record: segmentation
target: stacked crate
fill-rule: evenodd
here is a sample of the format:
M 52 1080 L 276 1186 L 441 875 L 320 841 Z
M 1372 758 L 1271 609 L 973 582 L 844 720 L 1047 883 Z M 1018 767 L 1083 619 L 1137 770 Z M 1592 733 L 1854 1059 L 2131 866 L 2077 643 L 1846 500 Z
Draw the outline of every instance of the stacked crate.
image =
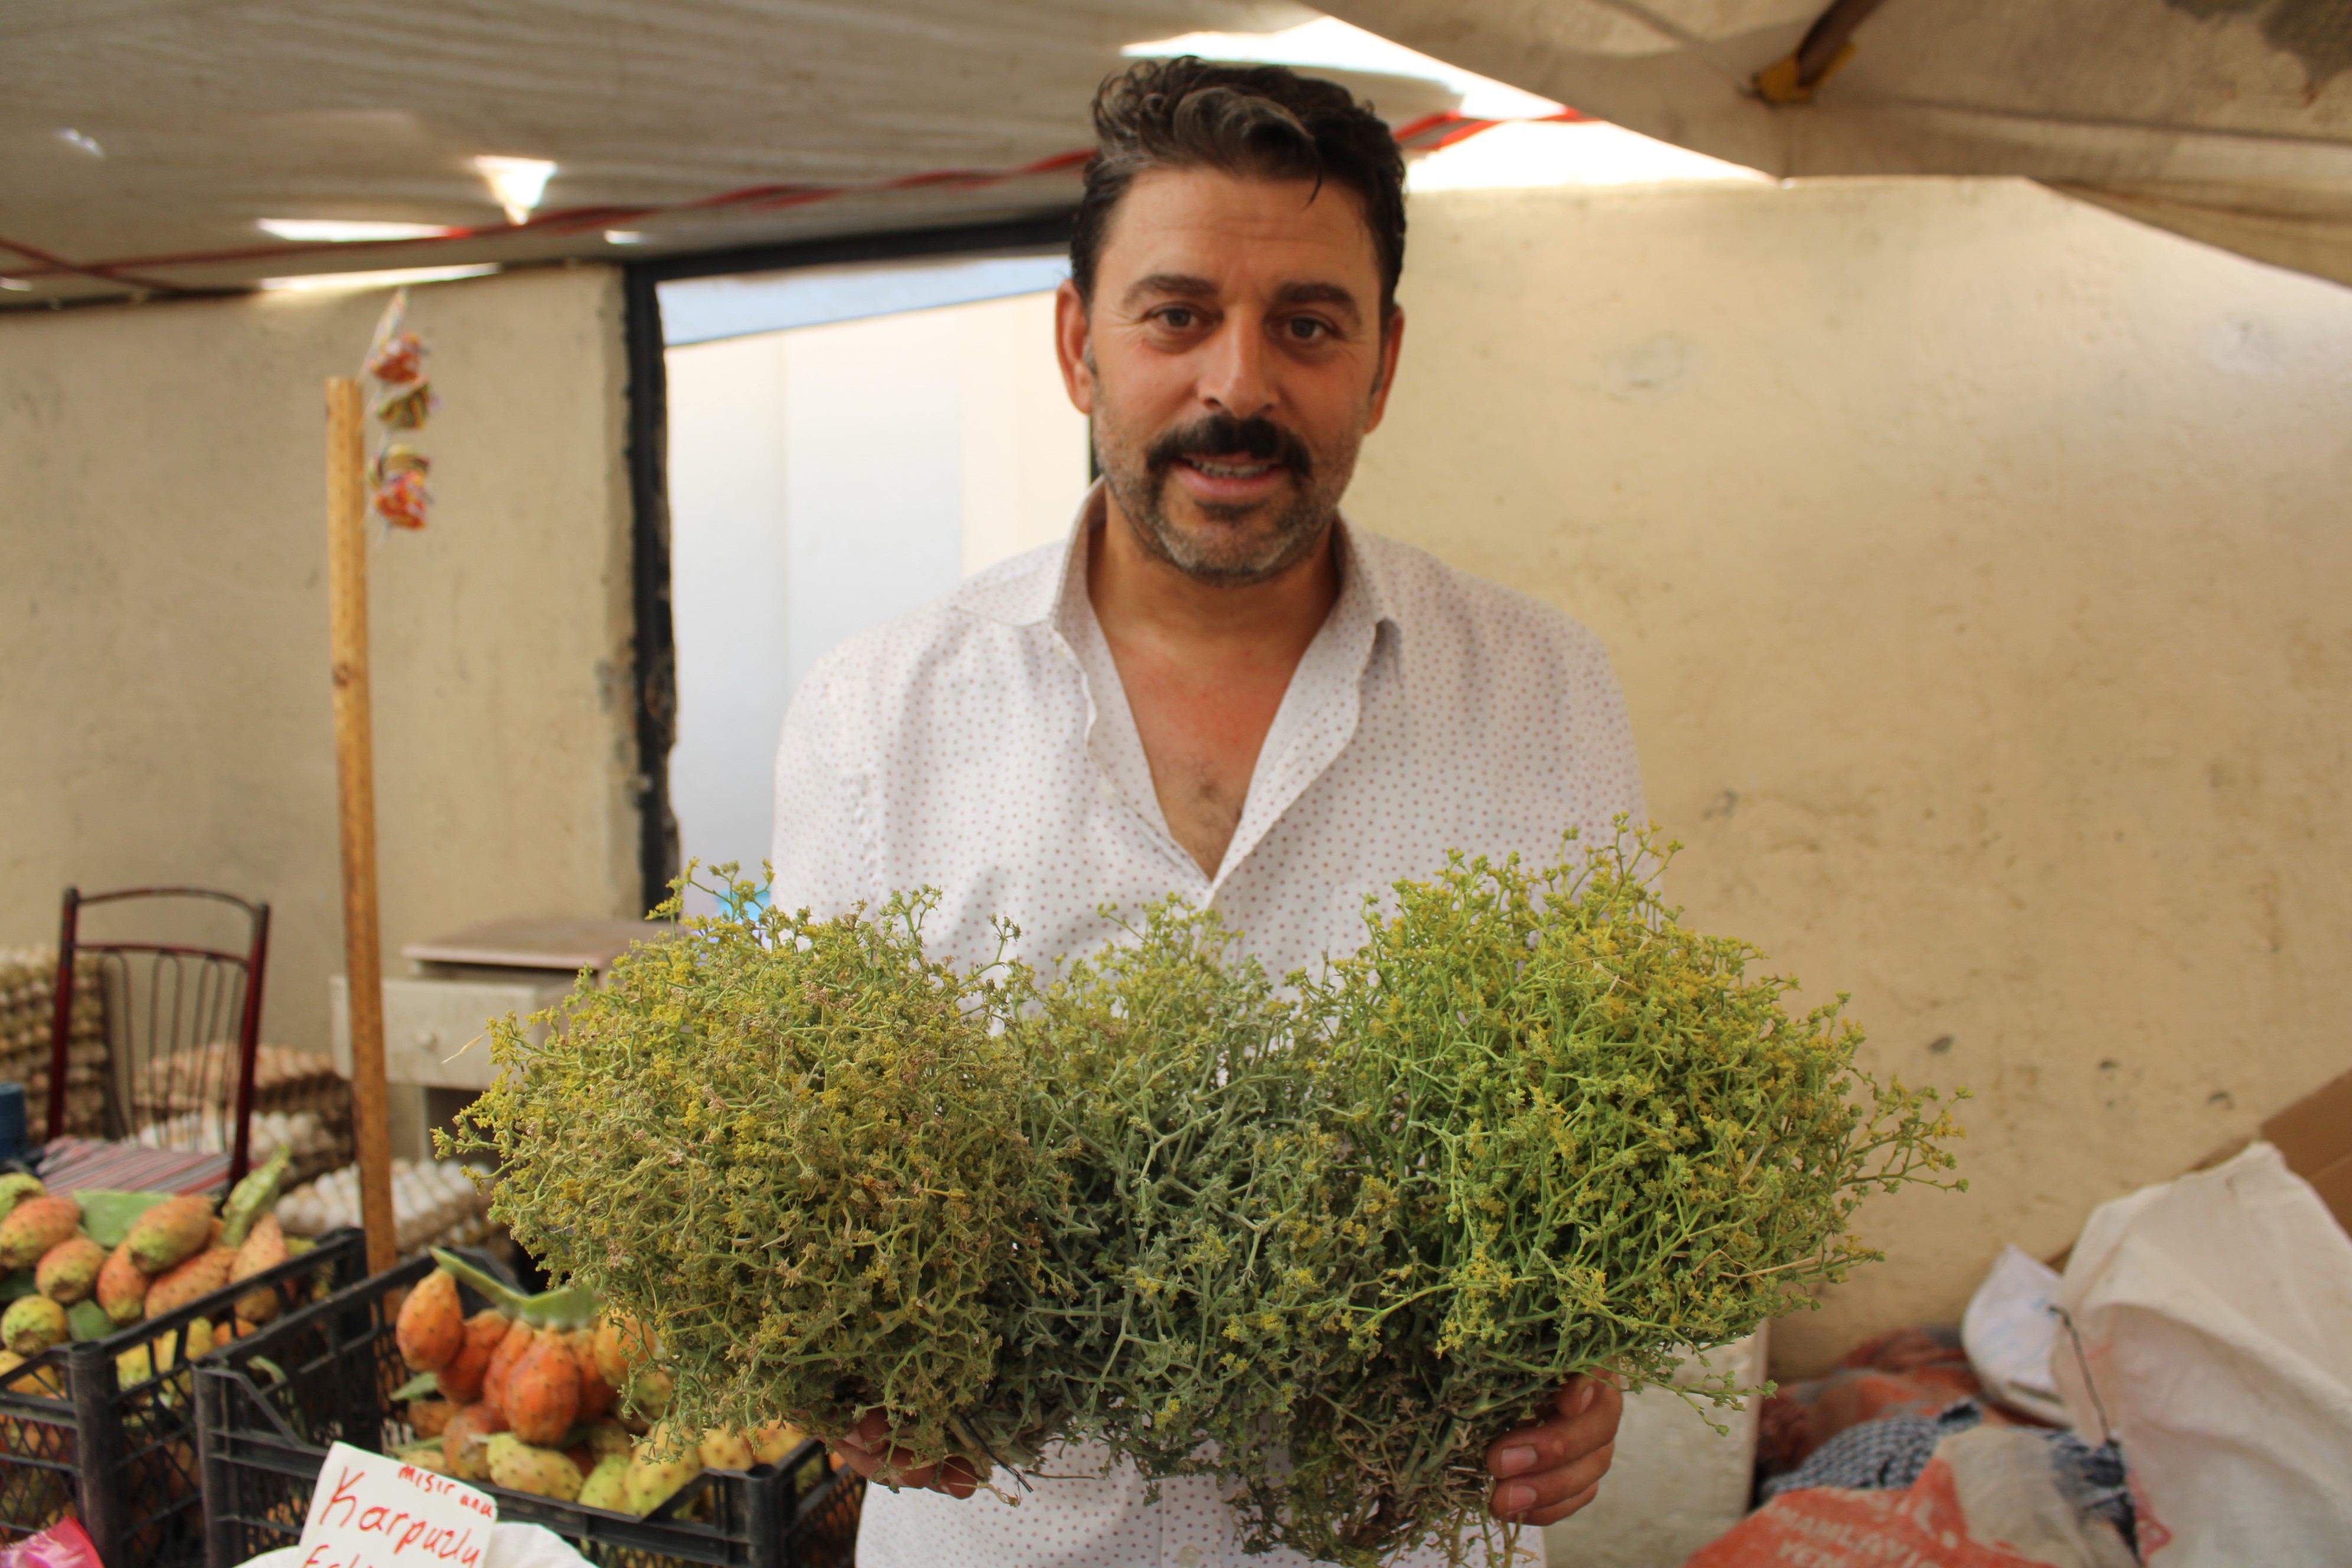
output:
M 26 1085 L 28 1129 L 35 1142 L 47 1136 L 57 959 L 54 946 L 0 949 L 0 1079 Z M 66 1089 L 66 1132 L 78 1136 L 103 1137 L 110 1131 L 108 1111 L 109 1049 L 104 1018 L 103 992 L 97 954 L 78 955 Z

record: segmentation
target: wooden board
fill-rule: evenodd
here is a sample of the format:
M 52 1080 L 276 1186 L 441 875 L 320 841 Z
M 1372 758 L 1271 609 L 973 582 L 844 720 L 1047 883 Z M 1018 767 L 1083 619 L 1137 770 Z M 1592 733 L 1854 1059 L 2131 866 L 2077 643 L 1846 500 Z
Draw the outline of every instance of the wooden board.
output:
M 677 928 L 664 922 L 621 920 L 557 919 L 511 919 L 487 922 L 448 936 L 407 943 L 401 952 L 412 961 L 470 966 L 545 969 L 574 973 L 583 968 L 604 970 L 634 942 L 653 940 L 673 933 Z

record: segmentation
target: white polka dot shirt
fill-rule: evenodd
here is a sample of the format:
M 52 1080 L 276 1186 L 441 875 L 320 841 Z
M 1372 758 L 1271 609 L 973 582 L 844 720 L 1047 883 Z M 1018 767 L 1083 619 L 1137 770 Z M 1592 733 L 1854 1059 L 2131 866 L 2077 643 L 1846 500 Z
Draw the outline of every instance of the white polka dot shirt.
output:
M 972 963 L 996 955 L 992 917 L 1008 916 L 1023 931 L 1015 955 L 1040 965 L 1100 947 L 1118 932 L 1099 906 L 1129 910 L 1172 893 L 1216 909 L 1276 976 L 1360 945 L 1365 896 L 1438 870 L 1450 848 L 1556 863 L 1568 827 L 1606 843 L 1614 814 L 1643 817 L 1637 765 L 1622 700 L 1600 641 L 1557 609 L 1453 570 L 1427 553 L 1341 524 L 1339 598 L 1299 664 L 1262 748 L 1234 837 L 1213 877 L 1205 874 L 1169 831 L 1112 658 L 1085 590 L 1087 539 L 1103 506 L 1097 486 L 1067 542 L 1013 557 L 930 605 L 846 642 L 814 668 L 787 713 L 778 759 L 773 901 L 826 916 L 927 885 L 943 895 L 924 930 L 932 953 Z M 1131 1469 L 1092 1479 L 1100 1459 L 1078 1450 L 1049 1468 L 1084 1479 L 1036 1480 L 1016 1508 L 983 1493 L 962 1502 L 934 1493 L 870 1491 L 858 1548 L 861 1568 L 1183 1568 L 1302 1562 L 1286 1552 L 1244 1559 L 1213 1479 L 1167 1480 L 1155 1505 Z

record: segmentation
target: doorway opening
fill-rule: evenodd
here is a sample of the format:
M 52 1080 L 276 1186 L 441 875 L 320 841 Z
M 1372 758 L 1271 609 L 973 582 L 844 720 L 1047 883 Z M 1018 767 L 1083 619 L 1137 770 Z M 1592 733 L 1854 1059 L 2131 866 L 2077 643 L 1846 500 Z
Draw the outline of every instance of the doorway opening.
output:
M 812 667 L 843 641 L 943 595 L 968 575 L 1065 537 L 1090 478 L 1087 422 L 1067 402 L 1052 349 L 1053 291 L 1067 272 L 1063 254 L 1035 250 L 860 262 L 674 279 L 658 284 L 667 409 L 669 605 L 677 700 L 667 783 L 679 863 L 739 861 L 754 879 L 772 847 L 774 753 L 785 710 Z M 709 895 L 688 895 L 688 912 L 709 912 Z

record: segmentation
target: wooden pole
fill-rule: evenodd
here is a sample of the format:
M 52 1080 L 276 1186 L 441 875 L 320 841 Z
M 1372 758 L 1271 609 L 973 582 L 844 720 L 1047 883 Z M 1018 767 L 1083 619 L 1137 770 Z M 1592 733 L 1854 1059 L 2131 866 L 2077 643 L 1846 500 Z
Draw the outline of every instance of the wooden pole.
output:
M 381 1274 L 397 1262 L 397 1237 L 392 1191 L 383 1033 L 369 666 L 364 413 L 361 384 L 352 377 L 330 377 L 327 385 L 330 613 L 355 1139 L 369 1271 Z

